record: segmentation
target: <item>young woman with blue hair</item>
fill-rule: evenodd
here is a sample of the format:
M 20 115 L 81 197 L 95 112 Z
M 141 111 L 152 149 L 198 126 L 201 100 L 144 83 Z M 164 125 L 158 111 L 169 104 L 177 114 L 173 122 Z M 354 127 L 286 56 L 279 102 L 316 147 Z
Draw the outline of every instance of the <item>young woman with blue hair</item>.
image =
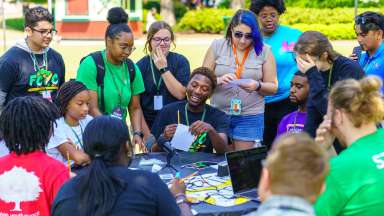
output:
M 229 135 L 233 141 L 235 149 L 242 149 L 251 148 L 254 144 L 256 140 L 262 141 L 263 137 L 264 121 L 264 95 L 271 95 L 275 93 L 277 89 L 276 72 L 276 66 L 274 58 L 270 48 L 263 44 L 261 35 L 256 17 L 254 13 L 248 10 L 239 10 L 232 19 L 228 27 L 225 38 L 214 41 L 207 52 L 204 61 L 203 66 L 207 67 L 215 71 L 218 85 L 212 97 L 211 102 L 214 106 L 227 113 L 231 118 Z

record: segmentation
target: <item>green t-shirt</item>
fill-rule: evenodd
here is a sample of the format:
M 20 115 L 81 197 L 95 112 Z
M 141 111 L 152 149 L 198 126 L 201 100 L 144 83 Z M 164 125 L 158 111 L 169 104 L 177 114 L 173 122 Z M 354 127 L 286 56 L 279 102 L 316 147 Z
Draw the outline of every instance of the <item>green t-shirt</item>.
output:
M 101 52 L 102 54 L 105 66 L 104 87 L 105 114 L 111 114 L 114 109 L 120 105 L 123 110 L 123 119 L 126 119 L 128 106 L 131 100 L 132 95 L 138 95 L 146 90 L 145 89 L 141 73 L 139 69 L 135 63 L 135 78 L 133 82 L 133 86 L 132 91 L 128 69 L 126 64 L 117 66 L 110 63 L 106 61 L 105 50 Z M 77 80 L 80 81 L 86 85 L 88 89 L 98 92 L 98 103 L 100 108 L 101 98 L 100 89 L 97 84 L 96 78 L 97 74 L 96 64 L 90 55 L 83 60 L 78 69 L 77 74 Z
M 316 215 L 320 216 L 327 215 L 352 215 L 367 216 L 380 215 L 384 214 L 384 130 L 380 128 L 377 132 L 370 134 L 359 139 L 354 142 L 338 156 L 332 159 L 330 163 L 330 172 L 326 180 L 326 191 L 320 196 L 315 205 Z

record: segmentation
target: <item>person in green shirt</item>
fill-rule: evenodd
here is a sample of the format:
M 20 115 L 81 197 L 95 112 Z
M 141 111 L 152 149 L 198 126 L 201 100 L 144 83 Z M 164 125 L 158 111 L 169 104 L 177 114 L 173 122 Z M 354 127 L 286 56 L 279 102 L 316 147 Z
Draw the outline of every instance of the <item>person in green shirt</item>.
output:
M 338 82 L 333 88 L 330 93 L 327 114 L 316 133 L 316 141 L 329 150 L 333 148 L 332 143 L 335 137 L 347 148 L 337 156 L 332 158 L 330 162 L 330 172 L 327 177 L 325 190 L 315 204 L 316 215 L 320 216 L 327 215 L 356 215 L 363 216 L 382 215 L 384 210 L 384 130 L 376 127 L 377 123 L 384 118 L 384 103 L 379 92 L 382 85 L 381 79 L 373 76 L 369 76 L 359 81 L 350 79 Z
M 141 125 L 142 111 L 140 105 L 140 93 L 145 91 L 143 80 L 139 69 L 134 63 L 135 71 L 133 82 L 131 82 L 127 61 L 125 61 L 134 50 L 134 40 L 132 32 L 127 24 L 128 18 L 128 14 L 122 8 L 116 7 L 109 10 L 107 18 L 110 24 L 107 28 L 105 36 L 106 49 L 101 52 L 104 63 L 104 69 L 105 73 L 104 78 L 104 110 L 100 110 L 101 98 L 100 88 L 96 80 L 97 74 L 96 62 L 91 55 L 82 60 L 77 72 L 77 80 L 85 84 L 90 91 L 91 100 L 90 101 L 90 115 L 97 116 L 104 114 L 120 118 L 125 121 L 128 110 L 133 130 L 133 142 L 140 145 L 141 150 L 145 151 L 145 147 L 142 138 L 142 129 Z

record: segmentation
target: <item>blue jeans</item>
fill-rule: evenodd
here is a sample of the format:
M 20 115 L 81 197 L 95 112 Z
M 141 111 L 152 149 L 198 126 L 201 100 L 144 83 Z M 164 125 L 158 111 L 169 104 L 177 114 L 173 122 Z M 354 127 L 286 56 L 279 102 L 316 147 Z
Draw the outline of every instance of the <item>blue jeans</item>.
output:
M 229 135 L 232 139 L 236 140 L 245 141 L 253 141 L 258 140 L 262 141 L 263 139 L 264 123 L 264 113 L 260 114 L 243 116 L 230 115 L 230 122 Z

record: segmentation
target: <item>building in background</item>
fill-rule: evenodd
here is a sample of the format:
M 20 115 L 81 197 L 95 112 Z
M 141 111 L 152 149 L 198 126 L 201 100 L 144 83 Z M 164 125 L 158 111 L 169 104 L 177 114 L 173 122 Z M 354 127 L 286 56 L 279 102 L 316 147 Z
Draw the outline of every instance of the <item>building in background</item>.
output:
M 54 13 L 56 25 L 56 29 L 58 30 L 58 34 L 64 39 L 103 39 L 104 37 L 106 28 L 108 24 L 106 19 L 108 10 L 113 7 L 120 6 L 126 9 L 126 10 L 129 15 L 129 24 L 135 35 L 140 35 L 142 32 L 141 28 L 142 18 L 142 0 L 55 0 L 54 7 Z

